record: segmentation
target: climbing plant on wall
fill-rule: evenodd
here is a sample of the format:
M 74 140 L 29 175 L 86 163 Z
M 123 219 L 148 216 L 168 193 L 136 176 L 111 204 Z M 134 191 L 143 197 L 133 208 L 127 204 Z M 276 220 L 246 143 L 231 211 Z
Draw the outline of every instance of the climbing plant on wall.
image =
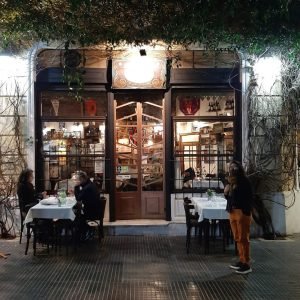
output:
M 0 7 L 0 41 L 2 48 L 14 50 L 25 47 L 37 41 L 72 41 L 84 46 L 107 43 L 114 46 L 124 42 L 137 44 L 146 43 L 154 43 L 159 40 L 169 44 L 180 44 L 199 43 L 209 48 L 217 48 L 222 42 L 237 48 L 259 53 L 267 47 L 291 49 L 298 49 L 300 42 L 300 21 L 298 17 L 300 9 L 300 3 L 296 0 L 276 0 L 270 1 L 248 0 L 209 0 L 205 1 L 193 0 L 188 1 L 180 0 L 152 0 L 148 1 L 142 0 L 121 1 L 69 0 L 0 0 Z

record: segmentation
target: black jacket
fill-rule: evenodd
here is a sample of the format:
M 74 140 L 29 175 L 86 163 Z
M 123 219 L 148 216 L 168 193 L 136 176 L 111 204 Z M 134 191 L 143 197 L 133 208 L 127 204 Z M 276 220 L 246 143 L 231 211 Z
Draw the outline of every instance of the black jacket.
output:
M 83 212 L 86 219 L 99 219 L 99 215 L 101 214 L 100 197 L 98 190 L 95 184 L 89 180 L 83 185 L 75 186 L 75 187 L 74 191 L 76 200 L 82 202 L 84 206 L 83 208 Z
M 243 214 L 248 216 L 252 213 L 251 212 L 253 205 L 253 193 L 250 181 L 247 177 L 242 177 L 239 181 L 236 188 L 232 191 L 231 195 L 225 195 L 226 200 L 227 198 L 227 203 L 226 210 L 229 212 L 231 212 L 233 208 L 240 209 L 243 211 Z
M 38 203 L 34 187 L 31 182 L 27 182 L 25 183 L 20 183 L 18 184 L 17 193 L 19 201 L 20 210 L 23 212 L 27 212 L 29 210 L 29 206 L 27 209 L 26 206 L 27 205 L 31 205 L 31 206 L 37 203 Z

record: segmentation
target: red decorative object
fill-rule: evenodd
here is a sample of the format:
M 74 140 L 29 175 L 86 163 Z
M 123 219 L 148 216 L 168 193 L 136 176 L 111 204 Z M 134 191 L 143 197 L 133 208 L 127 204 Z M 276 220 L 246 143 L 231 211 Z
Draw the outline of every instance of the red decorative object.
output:
M 184 115 L 195 115 L 195 114 L 200 108 L 200 99 L 199 97 L 191 96 L 181 96 L 183 97 L 179 97 L 179 107 L 181 111 Z
M 86 115 L 91 116 L 96 116 L 97 111 L 96 104 L 96 100 L 94 99 L 87 99 L 89 100 L 85 100 L 85 111 Z

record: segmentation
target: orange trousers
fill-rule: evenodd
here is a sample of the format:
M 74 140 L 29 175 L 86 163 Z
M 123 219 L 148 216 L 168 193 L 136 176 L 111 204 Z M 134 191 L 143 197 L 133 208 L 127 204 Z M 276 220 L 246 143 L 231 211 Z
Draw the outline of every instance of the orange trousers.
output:
M 249 265 L 250 257 L 250 232 L 251 216 L 248 216 L 244 215 L 241 209 L 233 209 L 231 213 L 229 215 L 231 228 L 234 238 L 237 244 L 237 246 L 239 257 L 241 262 Z

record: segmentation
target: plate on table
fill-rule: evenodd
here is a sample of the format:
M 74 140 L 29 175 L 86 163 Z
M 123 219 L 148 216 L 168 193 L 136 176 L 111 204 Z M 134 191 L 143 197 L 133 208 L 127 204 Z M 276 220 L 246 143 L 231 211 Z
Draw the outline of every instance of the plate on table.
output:
M 39 204 L 40 203 L 43 205 L 57 205 L 58 203 L 58 199 L 55 197 L 50 197 L 40 200 Z

